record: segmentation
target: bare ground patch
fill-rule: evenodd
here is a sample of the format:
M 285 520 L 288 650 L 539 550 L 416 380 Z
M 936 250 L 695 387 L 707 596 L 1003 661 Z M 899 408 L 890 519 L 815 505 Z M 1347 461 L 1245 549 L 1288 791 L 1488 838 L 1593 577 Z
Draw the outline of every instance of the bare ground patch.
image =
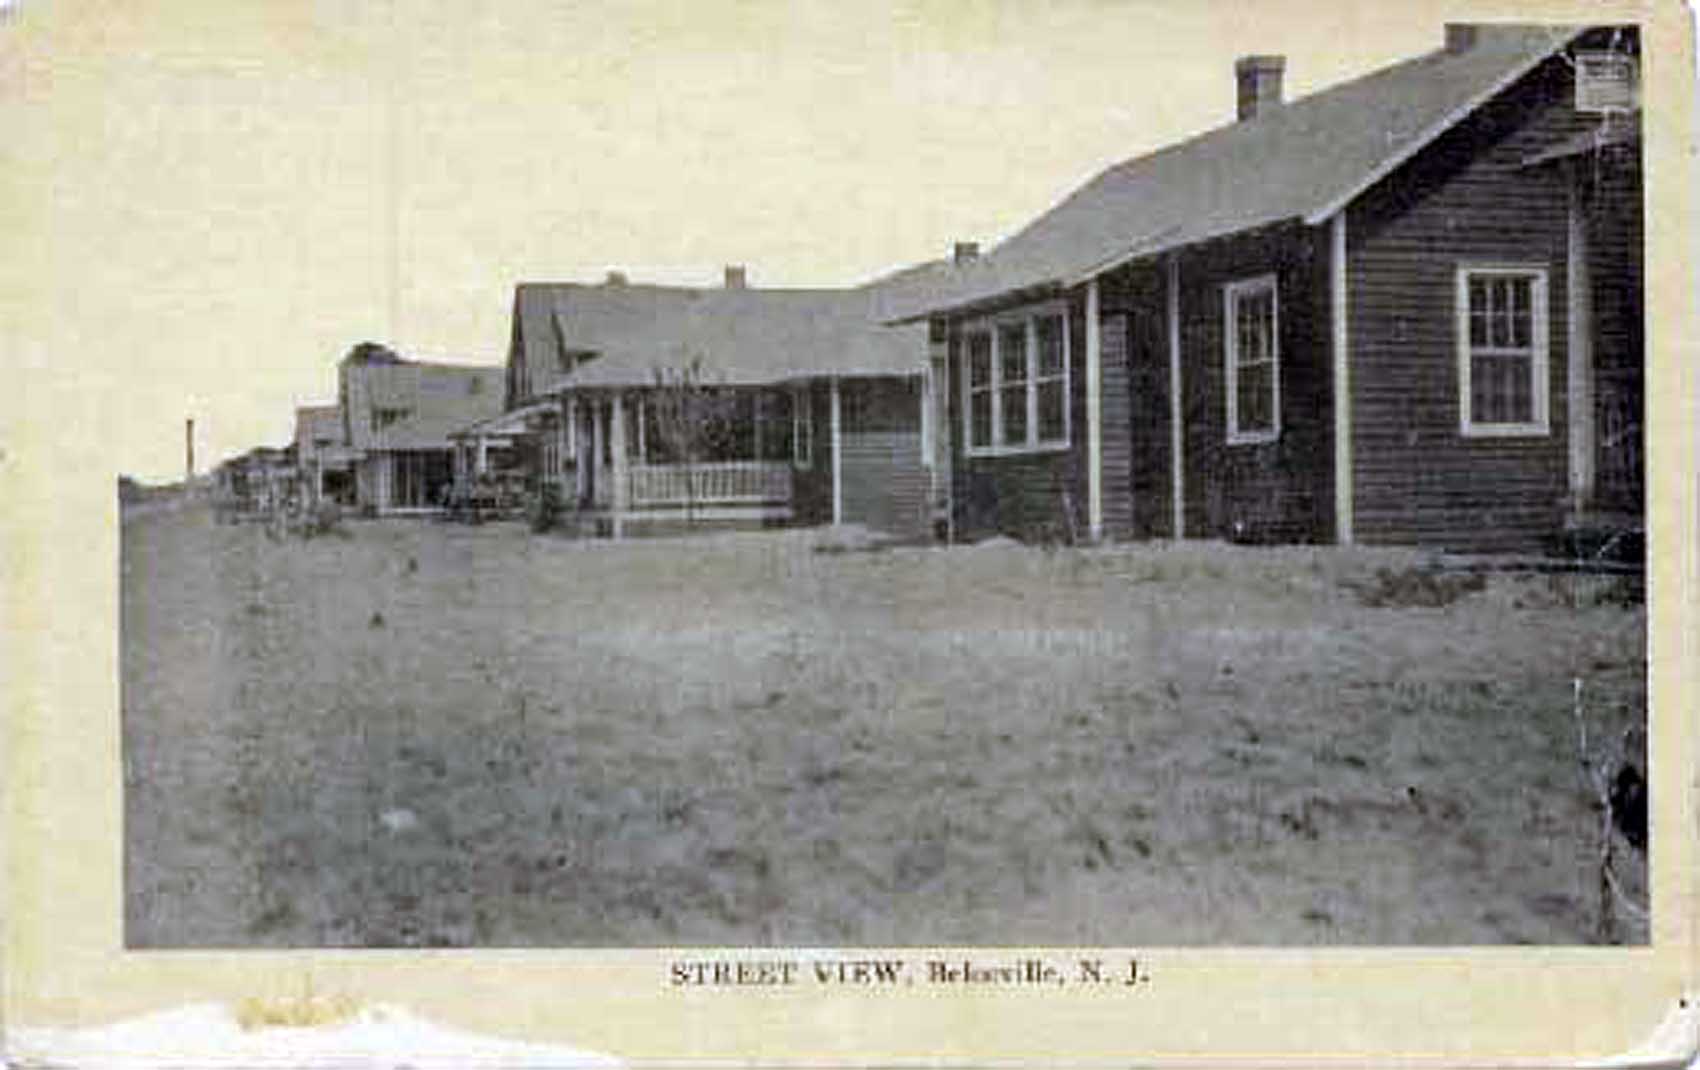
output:
M 604 544 L 533 536 L 517 525 L 351 524 L 351 539 L 281 541 L 189 513 L 137 518 L 124 526 L 123 636 L 128 942 L 140 946 L 1076 943 L 1080 944 L 1579 943 L 1595 939 L 1594 810 L 1577 774 L 1572 712 L 1574 678 L 1602 734 L 1644 718 L 1644 616 L 1639 606 L 1557 590 L 1551 577 L 1493 576 L 1432 606 L 1364 604 L 1363 585 L 1412 561 L 1399 553 L 1187 544 L 1048 551 L 1012 546 L 815 554 L 815 535 L 793 532 Z

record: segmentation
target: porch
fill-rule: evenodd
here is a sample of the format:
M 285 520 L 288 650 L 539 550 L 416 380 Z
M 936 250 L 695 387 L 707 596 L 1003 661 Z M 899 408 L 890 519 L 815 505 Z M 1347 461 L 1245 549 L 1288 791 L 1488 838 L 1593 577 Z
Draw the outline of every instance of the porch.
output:
M 543 473 L 555 486 L 568 516 L 592 522 L 597 532 L 619 536 L 628 528 L 721 523 L 764 526 L 787 523 L 797 518 L 797 471 L 807 464 L 811 430 L 806 411 L 791 388 L 661 388 L 567 395 L 543 436 Z
M 686 521 L 749 521 L 767 524 L 789 522 L 793 517 L 793 468 L 788 461 L 713 461 L 690 464 L 633 463 L 620 472 L 612 465 L 603 465 L 588 473 L 588 495 L 562 495 L 569 502 L 577 501 L 579 515 L 628 523 L 669 520 Z M 575 485 L 576 467 L 569 462 L 568 486 Z

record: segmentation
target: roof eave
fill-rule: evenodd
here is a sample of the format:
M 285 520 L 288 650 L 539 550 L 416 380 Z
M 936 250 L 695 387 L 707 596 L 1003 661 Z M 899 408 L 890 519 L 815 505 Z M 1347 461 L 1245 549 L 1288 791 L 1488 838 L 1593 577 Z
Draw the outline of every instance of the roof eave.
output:
M 886 326 L 899 326 L 925 322 L 935 317 L 958 317 L 991 311 L 1003 306 L 1028 302 L 1058 295 L 1069 289 L 1072 284 L 1059 276 L 1042 281 L 988 295 L 931 306 L 903 317 L 883 321 Z
M 1409 143 L 1350 186 L 1304 216 L 1306 225 L 1318 225 L 1331 219 L 1373 186 L 1413 158 L 1450 129 L 1578 39 L 1587 30 L 1575 27 L 1555 38 L 1549 47 L 1514 67 L 1485 90 L 1458 107 L 1415 137 Z

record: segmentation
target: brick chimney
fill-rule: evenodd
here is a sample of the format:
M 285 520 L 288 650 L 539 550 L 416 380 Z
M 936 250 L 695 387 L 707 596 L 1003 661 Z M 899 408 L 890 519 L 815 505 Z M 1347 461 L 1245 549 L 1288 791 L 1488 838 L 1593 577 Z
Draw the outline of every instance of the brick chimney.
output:
M 959 267 L 979 259 L 979 243 L 971 241 L 958 241 L 954 244 L 953 257 L 953 263 Z
M 747 288 L 747 268 L 743 265 L 726 265 L 724 269 L 724 288 L 730 290 L 741 290 Z
M 1455 54 L 1468 51 L 1477 44 L 1478 26 L 1472 24 L 1447 22 L 1444 27 L 1444 46 L 1446 52 Z
M 622 271 L 610 269 L 607 273 L 603 284 L 608 287 L 622 287 L 627 285 L 628 281 L 626 274 Z
M 1242 121 L 1252 119 L 1282 104 L 1282 85 L 1285 57 L 1277 55 L 1250 55 L 1239 58 L 1235 64 L 1237 91 L 1237 118 Z

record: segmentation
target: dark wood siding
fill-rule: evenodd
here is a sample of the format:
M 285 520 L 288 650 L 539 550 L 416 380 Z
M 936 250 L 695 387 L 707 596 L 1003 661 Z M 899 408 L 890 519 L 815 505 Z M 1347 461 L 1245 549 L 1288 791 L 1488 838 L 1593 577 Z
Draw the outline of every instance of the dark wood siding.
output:
M 809 466 L 793 469 L 793 523 L 810 526 L 832 523 L 832 476 L 830 446 L 830 407 L 828 387 L 825 382 L 812 382 L 805 389 L 812 418 L 812 462 Z
M 1114 272 L 1101 281 L 1101 303 L 1107 320 L 1114 318 L 1120 327 L 1105 326 L 1106 372 L 1109 376 L 1111 334 L 1121 333 L 1125 353 L 1126 427 L 1115 434 L 1125 434 L 1128 457 L 1125 473 L 1131 534 L 1141 538 L 1172 536 L 1172 470 L 1170 384 L 1163 271 L 1159 266 L 1145 265 Z M 1112 420 L 1106 412 L 1106 459 L 1109 455 Z
M 930 476 L 921 456 L 920 421 L 921 388 L 918 377 L 844 381 L 841 385 L 842 427 L 842 485 L 844 521 L 914 538 L 927 531 Z
M 1125 313 L 1100 314 L 1101 360 L 1101 411 L 1102 515 L 1104 536 L 1111 539 L 1128 539 L 1134 535 L 1132 399 L 1130 377 L 1129 316 Z
M 1348 216 L 1348 240 L 1355 520 L 1358 540 L 1476 550 L 1527 549 L 1557 531 L 1567 490 L 1566 331 L 1566 187 L 1560 168 L 1525 166 L 1529 155 L 1581 128 L 1585 120 L 1573 111 L 1568 68 L 1554 60 L 1445 135 L 1355 203 Z M 1467 438 L 1460 433 L 1458 358 L 1455 331 L 1455 271 L 1464 262 L 1529 264 L 1548 271 L 1549 435 L 1526 438 Z
M 1187 536 L 1287 542 L 1325 541 L 1330 535 L 1332 433 L 1328 405 L 1331 382 L 1330 334 L 1326 314 L 1319 315 L 1318 289 L 1326 301 L 1327 281 L 1324 234 L 1294 225 L 1188 250 L 1179 263 L 1186 521 Z M 1231 282 L 1270 273 L 1276 276 L 1279 337 L 1280 435 L 1274 442 L 1230 445 L 1227 436 L 1224 312 L 1224 287 Z
M 1607 511 L 1639 513 L 1644 509 L 1644 337 L 1642 180 L 1638 146 L 1628 145 L 1585 155 L 1572 161 L 1585 215 L 1592 299 L 1596 429 L 1596 506 Z

